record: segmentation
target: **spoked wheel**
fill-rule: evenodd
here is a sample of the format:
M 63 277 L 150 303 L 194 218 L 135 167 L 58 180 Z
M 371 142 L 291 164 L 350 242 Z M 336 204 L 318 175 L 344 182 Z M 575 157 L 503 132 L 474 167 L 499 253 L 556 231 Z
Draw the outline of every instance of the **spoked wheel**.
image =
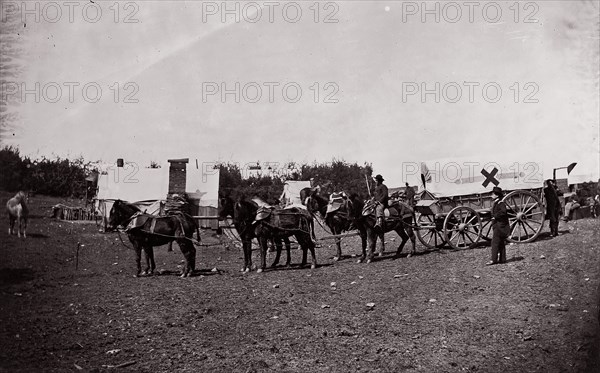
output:
M 481 219 L 478 213 L 471 208 L 463 206 L 458 206 L 449 212 L 444 221 L 444 234 L 448 245 L 454 249 L 470 248 L 475 246 L 478 242 L 480 238 L 482 228 Z
M 482 217 L 482 223 L 481 238 L 487 241 L 491 241 L 493 235 L 492 226 L 492 222 L 491 217 L 487 219 L 484 217 Z
M 508 239 L 509 242 L 522 243 L 531 242 L 536 239 L 543 227 L 544 218 L 543 207 L 539 198 L 534 194 L 528 191 L 521 191 L 517 190 L 506 195 L 503 200 L 506 204 L 509 218 L 510 231 Z
M 423 245 L 429 249 L 433 249 L 442 247 L 445 243 L 444 236 L 441 230 L 436 227 L 435 219 L 435 215 L 418 214 L 417 219 L 417 223 L 418 229 L 416 229 L 416 233 L 419 240 Z

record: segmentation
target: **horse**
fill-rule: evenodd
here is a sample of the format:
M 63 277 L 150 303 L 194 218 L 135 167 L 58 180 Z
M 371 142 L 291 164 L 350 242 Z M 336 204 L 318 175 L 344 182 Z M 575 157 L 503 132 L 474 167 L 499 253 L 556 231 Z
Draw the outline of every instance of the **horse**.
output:
M 365 204 L 362 213 L 364 220 L 364 226 L 367 233 L 368 247 L 367 253 L 363 250 L 362 256 L 358 261 L 359 263 L 367 259 L 367 264 L 372 261 L 376 245 L 377 238 L 380 239 L 382 247 L 379 255 L 383 255 L 385 248 L 384 234 L 392 230 L 396 232 L 402 240 L 396 251 L 395 258 L 399 257 L 402 250 L 409 238 L 412 243 L 412 250 L 408 257 L 416 253 L 416 238 L 412 228 L 412 224 L 414 217 L 414 211 L 407 205 L 401 201 L 397 201 L 391 204 L 388 209 L 390 216 L 385 218 L 382 227 L 376 226 L 376 221 L 375 210 L 377 202 L 372 199 Z
M 351 194 L 349 198 L 344 197 L 340 195 L 332 200 L 320 195 L 316 189 L 309 193 L 305 190 L 311 188 L 305 188 L 300 192 L 308 195 L 303 200 L 306 205 L 309 212 L 313 215 L 319 213 L 323 218 L 327 227 L 328 227 L 333 235 L 338 235 L 342 233 L 356 229 L 359 233 L 362 244 L 362 251 L 365 252 L 367 243 L 367 233 L 363 223 L 362 211 L 364 204 L 357 194 Z M 342 258 L 341 243 L 341 239 L 336 236 L 335 241 L 337 248 L 337 255 L 333 258 L 336 261 Z
M 305 209 L 296 207 L 292 207 L 281 209 L 271 209 L 258 211 L 254 231 L 261 248 L 261 265 L 257 272 L 262 272 L 266 266 L 266 259 L 267 243 L 269 239 L 281 239 L 294 236 L 301 247 L 303 252 L 301 267 L 304 267 L 307 261 L 307 250 L 310 250 L 312 259 L 311 269 L 315 269 L 317 265 L 315 253 L 315 245 L 311 231 L 314 227 L 312 216 Z M 289 248 L 288 250 L 288 262 L 289 260 Z
M 152 275 L 156 267 L 154 259 L 154 247 L 164 245 L 176 240 L 178 244 L 186 262 L 180 277 L 189 277 L 195 269 L 196 248 L 191 240 L 195 231 L 200 240 L 200 236 L 198 226 L 192 217 L 182 212 L 174 212 L 165 216 L 156 216 L 142 213 L 135 205 L 120 200 L 116 200 L 111 209 L 107 226 L 108 230 L 115 230 L 120 226 L 127 227 L 126 231 L 129 239 L 133 246 L 136 253 L 137 272 L 135 278 L 144 275 Z M 146 268 L 142 272 L 141 265 L 141 253 L 143 249 L 146 257 Z
M 15 222 L 18 222 L 18 227 L 17 234 L 20 238 L 22 233 L 24 238 L 26 238 L 26 231 L 28 219 L 29 211 L 27 205 L 28 196 L 24 191 L 19 191 L 14 197 L 8 200 L 6 207 L 8 213 L 9 219 L 9 235 L 12 235 L 14 232 L 14 228 Z
M 242 247 L 244 255 L 244 266 L 241 271 L 244 272 L 250 272 L 252 269 L 252 239 L 256 237 L 255 230 L 253 224 L 256 218 L 258 207 L 257 203 L 243 199 L 241 199 L 236 202 L 230 197 L 221 197 L 220 204 L 219 218 L 223 220 L 230 216 L 232 217 L 234 226 L 242 242 Z M 282 246 L 282 239 L 286 246 L 287 256 L 286 267 L 290 267 L 291 255 L 291 244 L 287 237 L 273 239 L 273 243 L 277 250 L 276 257 L 271 266 L 276 267 L 279 262 Z

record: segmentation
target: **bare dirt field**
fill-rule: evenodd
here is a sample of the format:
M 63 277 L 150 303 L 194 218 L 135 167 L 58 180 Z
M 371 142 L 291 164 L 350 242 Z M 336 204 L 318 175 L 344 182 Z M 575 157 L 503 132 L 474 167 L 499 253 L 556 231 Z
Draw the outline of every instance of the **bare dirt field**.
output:
M 356 237 L 345 240 L 343 261 L 333 262 L 334 248 L 326 241 L 317 250 L 318 268 L 279 268 L 261 273 L 241 274 L 242 252 L 234 246 L 215 245 L 198 248 L 196 275 L 183 279 L 177 275 L 184 259 L 175 244 L 173 253 L 162 247 L 155 249 L 159 276 L 135 278 L 134 252 L 122 244 L 117 233 L 101 233 L 94 223 L 72 223 L 51 219 L 51 205 L 60 202 L 73 206 L 73 202 L 38 196 L 30 199 L 31 216 L 27 240 L 8 235 L 8 218 L 3 212 L 0 221 L 0 372 L 105 372 L 393 372 L 600 372 L 598 309 L 598 287 L 600 283 L 600 218 L 561 223 L 561 236 L 551 239 L 545 230 L 535 243 L 508 246 L 508 264 L 485 267 L 491 248 L 427 251 L 418 243 L 419 256 L 394 260 L 388 255 L 369 264 L 359 264 L 349 255 L 360 253 Z M 210 231 L 202 231 L 204 243 L 220 242 Z M 389 254 L 398 242 L 394 232 L 387 235 Z M 299 264 L 302 252 L 293 249 L 292 263 Z M 2 204 L 13 195 L 0 192 Z M 76 263 L 77 242 L 83 243 Z

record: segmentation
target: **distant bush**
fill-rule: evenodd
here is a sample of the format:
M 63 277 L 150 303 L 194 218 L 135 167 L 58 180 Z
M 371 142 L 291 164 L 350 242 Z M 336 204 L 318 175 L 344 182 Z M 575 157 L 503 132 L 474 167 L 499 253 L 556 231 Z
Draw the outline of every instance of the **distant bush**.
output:
M 229 196 L 236 199 L 245 197 L 250 198 L 256 195 L 271 204 L 276 202 L 283 192 L 283 187 L 286 179 L 305 180 L 312 180 L 314 185 L 325 186 L 328 192 L 337 191 L 344 191 L 348 193 L 356 193 L 363 197 L 367 195 L 365 176 L 371 181 L 372 169 L 370 163 L 360 167 L 357 163 L 350 164 L 342 160 L 334 160 L 330 163 L 315 163 L 311 165 L 306 164 L 299 166 L 293 165 L 297 172 L 279 177 L 271 176 L 257 176 L 244 178 L 241 170 L 237 164 L 227 163 L 220 164 L 220 186 L 219 195 L 224 196 Z
M 86 188 L 85 178 L 92 170 L 89 162 L 85 162 L 81 156 L 73 161 L 58 157 L 51 159 L 44 157 L 33 161 L 29 158 L 21 156 L 18 149 L 10 145 L 0 150 L 0 189 L 15 192 L 19 190 L 24 190 L 51 196 L 68 197 L 80 197 L 85 196 Z

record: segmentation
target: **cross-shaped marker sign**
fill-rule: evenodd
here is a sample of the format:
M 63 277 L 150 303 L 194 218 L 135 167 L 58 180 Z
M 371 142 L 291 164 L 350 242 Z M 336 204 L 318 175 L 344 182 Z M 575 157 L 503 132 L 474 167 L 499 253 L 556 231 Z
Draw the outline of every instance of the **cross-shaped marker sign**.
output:
M 484 169 L 481 170 L 481 173 L 485 176 L 486 180 L 481 184 L 485 187 L 487 187 L 491 181 L 496 187 L 497 186 L 499 185 L 499 182 L 494 176 L 498 173 L 498 169 L 494 167 L 490 174 Z

